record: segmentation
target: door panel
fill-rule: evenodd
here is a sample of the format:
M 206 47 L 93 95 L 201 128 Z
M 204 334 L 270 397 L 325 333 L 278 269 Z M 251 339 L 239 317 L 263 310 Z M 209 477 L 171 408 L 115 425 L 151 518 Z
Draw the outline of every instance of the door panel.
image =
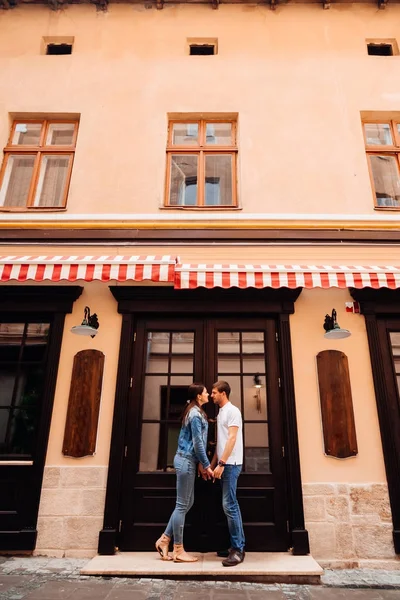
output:
M 36 528 L 31 526 L 30 512 L 35 513 L 34 524 L 36 519 L 32 490 L 37 488 L 39 483 L 37 459 L 38 434 L 44 393 L 46 385 L 46 373 L 48 358 L 48 344 L 51 326 L 50 319 L 42 322 L 36 322 L 32 319 L 18 322 L 1 320 L 0 325 L 0 504 L 0 531 L 5 535 L 13 533 L 9 541 L 4 543 L 4 548 L 11 550 L 16 543 L 12 538 L 17 538 L 16 533 L 30 525 L 32 532 Z
M 282 448 L 282 433 L 279 397 L 277 346 L 275 335 L 276 325 L 273 319 L 221 319 L 155 319 L 138 321 L 133 368 L 134 384 L 129 401 L 121 513 L 122 525 L 118 543 L 121 550 L 152 550 L 156 539 L 163 530 L 175 506 L 175 478 L 173 462 L 180 426 L 180 415 L 185 405 L 187 386 L 194 381 L 203 381 L 209 390 L 217 379 L 227 380 L 232 387 L 231 402 L 240 408 L 244 419 L 244 456 L 243 471 L 239 479 L 238 496 L 243 516 L 247 550 L 284 551 L 288 546 Z M 195 505 L 186 517 L 185 546 L 192 550 L 209 551 L 227 547 L 229 540 L 222 504 L 220 483 L 206 482 L 197 477 L 195 487 Z M 205 407 L 209 420 L 208 454 L 211 460 L 216 444 L 216 430 L 215 421 L 217 410 L 211 400 Z

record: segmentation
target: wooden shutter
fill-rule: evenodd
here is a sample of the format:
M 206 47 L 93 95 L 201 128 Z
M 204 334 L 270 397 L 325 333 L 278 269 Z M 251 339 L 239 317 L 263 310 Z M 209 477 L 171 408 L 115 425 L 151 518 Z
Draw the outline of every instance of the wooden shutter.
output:
M 343 352 L 335 350 L 320 351 L 317 357 L 317 364 L 324 443 L 326 454 L 337 458 L 346 458 L 358 454 L 350 381 L 347 356 Z
M 72 375 L 64 437 L 63 448 L 63 455 L 74 457 L 81 457 L 94 454 L 96 443 L 104 363 L 104 354 L 97 350 L 84 350 L 77 353 L 74 358 Z

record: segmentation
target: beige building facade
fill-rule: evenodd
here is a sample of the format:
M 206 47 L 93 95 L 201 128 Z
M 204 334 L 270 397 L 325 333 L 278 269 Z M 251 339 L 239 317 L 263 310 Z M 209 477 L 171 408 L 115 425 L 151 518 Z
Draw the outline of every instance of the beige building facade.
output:
M 323 566 L 400 568 L 400 406 L 398 389 L 400 322 L 400 224 L 399 161 L 400 109 L 398 38 L 400 9 L 395 3 L 380 12 L 375 4 L 338 4 L 325 11 L 320 4 L 255 5 L 222 3 L 216 11 L 208 4 L 112 4 L 105 11 L 84 3 L 59 8 L 24 3 L 0 12 L 0 143 L 5 150 L 0 183 L 0 482 L 6 492 L 0 501 L 0 550 L 82 558 L 128 550 L 151 550 L 174 502 L 174 475 L 171 465 L 186 387 L 196 378 L 209 388 L 218 377 L 227 379 L 244 417 L 245 461 L 239 493 L 249 550 L 309 553 Z M 217 491 L 198 482 L 196 505 L 188 522 L 187 545 L 202 552 L 220 548 L 226 535 Z M 87 306 L 100 322 L 96 337 L 74 335 L 70 329 L 80 324 Z M 340 327 L 352 333 L 343 339 L 324 337 L 324 318 L 335 308 Z M 212 48 L 213 55 L 191 55 L 190 46 Z M 368 45 L 387 51 L 387 55 L 368 55 Z M 210 453 L 216 434 L 210 426 Z

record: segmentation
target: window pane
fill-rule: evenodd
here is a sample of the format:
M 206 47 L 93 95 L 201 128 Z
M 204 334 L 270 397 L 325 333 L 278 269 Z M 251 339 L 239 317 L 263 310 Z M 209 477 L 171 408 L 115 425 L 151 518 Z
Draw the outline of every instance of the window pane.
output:
M 14 405 L 23 408 L 30 408 L 38 405 L 41 399 L 43 391 L 45 377 L 43 368 L 36 366 L 20 365 L 20 370 L 18 376 L 17 387 Z
M 268 429 L 268 423 L 256 424 L 251 423 L 244 426 L 245 442 L 245 468 L 246 472 L 270 472 L 269 450 Z
M 0 409 L 0 454 L 17 454 L 32 455 L 37 425 L 37 411 L 33 410 L 24 410 L 16 409 L 12 410 L 6 409 Z
M 25 325 L 24 323 L 0 323 L 0 361 L 17 361 L 20 353 L 20 347 L 22 343 L 23 336 Z
M 397 161 L 395 157 L 390 155 L 370 155 L 376 198 L 377 206 L 381 206 L 385 207 L 392 206 L 400 206 L 400 185 Z
M 141 450 L 139 470 L 140 472 L 153 471 L 157 471 L 159 449 L 160 423 L 146 423 L 142 425 Z
M 147 352 L 146 373 L 168 373 L 169 340 L 170 334 L 167 332 L 148 332 L 147 341 Z
M 164 389 L 166 388 L 168 381 L 168 377 L 163 375 L 156 376 L 147 375 L 145 381 L 143 404 L 143 420 L 158 420 L 162 418 L 161 413 L 162 408 L 161 405 L 162 400 L 160 396 L 165 395 Z
M 172 143 L 175 145 L 198 145 L 198 123 L 174 123 L 172 131 Z
M 233 374 L 238 374 L 241 372 L 240 361 L 240 332 L 218 332 L 218 344 L 217 353 L 218 351 L 217 361 L 218 373 Z
M 4 366 L 0 368 L 0 406 L 10 406 L 12 401 L 13 393 L 15 384 L 16 372 L 16 366 Z
M 244 420 L 267 420 L 267 403 L 266 392 L 267 394 L 265 376 L 259 374 L 259 385 L 262 387 L 255 387 L 254 376 L 243 376 L 244 398 Z
M 242 411 L 242 404 L 241 399 L 242 401 L 241 386 L 241 376 L 234 376 L 230 374 L 225 374 L 218 371 L 217 379 L 228 382 L 231 388 L 231 393 L 229 399 L 232 404 L 236 406 Z
M 209 206 L 228 205 L 232 205 L 233 201 L 232 192 L 232 155 L 208 155 L 205 159 L 205 205 Z
M 33 361 L 38 362 L 43 360 L 45 356 L 48 339 L 50 324 L 46 323 L 35 323 L 28 325 L 25 343 L 22 358 L 23 361 Z
M 173 385 L 171 381 L 168 412 L 164 415 L 168 420 L 179 421 L 179 429 L 181 416 L 186 406 L 188 398 L 188 386 L 190 385 L 191 381 L 186 378 L 183 384 Z M 176 451 L 177 444 L 175 448 Z
M 73 123 L 61 123 L 57 124 L 53 123 L 49 125 L 47 132 L 46 140 L 45 145 L 72 145 L 73 143 L 74 134 L 76 125 Z
M 68 168 L 70 159 L 70 155 L 43 155 L 41 160 L 40 171 L 34 202 L 34 206 L 55 207 L 63 206 L 63 201 L 67 179 Z
M 218 372 L 227 374 L 228 373 L 240 373 L 240 355 L 236 355 L 230 354 L 231 355 L 218 354 Z
M 181 427 L 180 424 L 169 424 L 165 426 L 167 430 L 167 445 L 166 460 L 164 457 L 165 464 L 162 466 L 171 470 L 173 469 L 173 463 L 174 459 L 177 449 L 180 430 Z
M 42 123 L 17 123 L 14 132 L 11 143 L 14 145 L 33 145 L 37 146 L 39 145 L 42 126 Z
M 32 454 L 37 426 L 37 419 L 38 413 L 34 410 L 22 410 L 16 409 L 10 412 L 10 420 L 8 424 L 8 433 L 5 448 L 7 454 Z
M 264 340 L 264 332 L 243 332 L 242 336 L 243 350 L 243 372 L 254 374 L 258 372 L 261 373 L 265 372 Z
M 185 388 L 186 392 L 184 393 L 186 394 L 185 401 L 186 403 L 187 397 L 187 390 L 190 384 L 193 383 L 193 377 L 192 377 L 188 375 L 171 375 L 170 383 L 171 387 L 180 387 Z
M 206 123 L 206 145 L 232 145 L 232 123 Z
M 6 439 L 7 431 L 7 427 L 9 420 L 9 416 L 10 412 L 8 409 L 0 408 L 0 454 L 2 454 L 6 453 L 5 443 Z
M 240 354 L 240 336 L 239 332 L 218 332 L 218 354 Z
M 366 137 L 366 141 L 368 145 L 393 145 L 391 130 L 389 124 L 377 124 L 365 123 L 364 128 Z
M 393 357 L 396 377 L 398 389 L 400 394 L 400 332 L 390 332 L 390 339 Z
M 184 373 L 193 374 L 193 361 L 194 357 L 193 355 L 194 333 L 190 332 L 176 332 L 172 334 L 172 349 L 171 368 L 171 372 L 176 373 Z
M 0 205 L 11 207 L 25 207 L 27 204 L 28 196 L 35 160 L 35 156 L 29 155 L 9 155 L 0 194 Z
M 171 158 L 171 172 L 170 195 L 170 205 L 183 206 L 195 206 L 197 203 L 197 179 L 198 159 L 198 155 L 173 155 Z

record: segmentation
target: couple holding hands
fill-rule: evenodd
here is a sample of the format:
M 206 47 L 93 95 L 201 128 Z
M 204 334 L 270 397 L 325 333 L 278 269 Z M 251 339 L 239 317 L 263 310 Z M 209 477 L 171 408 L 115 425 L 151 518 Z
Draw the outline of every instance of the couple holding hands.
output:
M 204 385 L 195 383 L 190 385 L 188 391 L 188 403 L 182 415 L 182 425 L 178 441 L 178 446 L 174 461 L 177 479 L 177 494 L 176 505 L 165 531 L 155 544 L 163 560 L 173 560 L 177 562 L 194 562 L 199 560 L 185 551 L 183 545 L 183 534 L 186 515 L 194 503 L 194 487 L 196 472 L 204 479 L 220 479 L 222 484 L 222 505 L 227 519 L 231 545 L 228 551 L 217 554 L 226 558 L 221 562 L 225 566 L 234 566 L 244 561 L 244 550 L 245 540 L 240 509 L 236 496 L 237 482 L 242 468 L 243 456 L 242 418 L 240 410 L 229 401 L 231 389 L 226 381 L 219 381 L 212 385 L 211 399 L 219 408 L 217 419 L 217 444 L 215 453 L 210 464 L 206 452 L 208 428 L 208 420 L 203 407 L 209 400 L 209 395 Z M 174 543 L 172 558 L 169 554 L 169 545 L 172 538 Z

